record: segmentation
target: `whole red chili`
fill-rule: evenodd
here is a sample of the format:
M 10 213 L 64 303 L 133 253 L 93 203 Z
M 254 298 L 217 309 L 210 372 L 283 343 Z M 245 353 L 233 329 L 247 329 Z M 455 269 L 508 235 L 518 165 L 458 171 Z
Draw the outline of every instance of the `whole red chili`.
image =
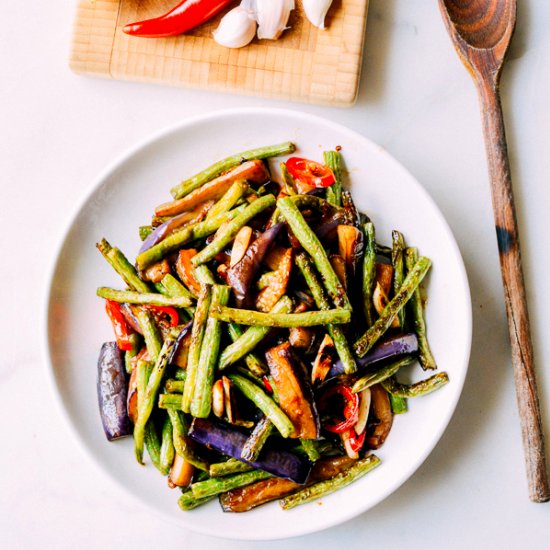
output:
M 107 313 L 111 321 L 115 333 L 117 344 L 120 350 L 127 351 L 132 350 L 132 342 L 130 338 L 131 332 L 121 311 L 121 305 L 118 303 L 110 300 L 106 300 L 105 307 Z
M 198 26 L 212 18 L 224 8 L 232 2 L 232 0 L 183 0 L 168 12 L 158 17 L 133 23 L 128 24 L 122 29 L 126 34 L 137 36 L 154 38 L 176 36 L 184 33 Z
M 358 394 L 353 393 L 351 387 L 344 384 L 337 384 L 332 386 L 323 393 L 319 400 L 319 406 L 321 411 L 328 419 L 323 424 L 323 428 L 330 432 L 337 433 L 341 433 L 346 431 L 356 424 L 359 412 L 359 399 Z M 344 404 L 342 412 L 333 410 L 338 401 L 337 398 L 343 399 Z

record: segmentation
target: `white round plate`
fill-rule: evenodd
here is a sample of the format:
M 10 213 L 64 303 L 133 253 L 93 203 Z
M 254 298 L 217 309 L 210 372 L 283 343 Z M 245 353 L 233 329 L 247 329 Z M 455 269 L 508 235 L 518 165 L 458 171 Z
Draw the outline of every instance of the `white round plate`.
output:
M 295 111 L 272 109 L 246 109 L 220 112 L 189 120 L 151 138 L 116 161 L 99 177 L 75 213 L 62 242 L 52 271 L 46 306 L 45 347 L 56 392 L 73 430 L 89 455 L 133 496 L 175 523 L 202 533 L 236 539 L 277 539 L 315 532 L 346 521 L 379 503 L 409 478 L 435 446 L 449 422 L 461 392 L 467 369 L 471 338 L 471 305 L 467 278 L 458 247 L 440 211 L 419 183 L 385 151 L 362 136 L 335 123 Z M 177 506 L 178 490 L 168 490 L 166 482 L 151 465 L 142 468 L 134 460 L 132 438 L 110 443 L 105 438 L 98 412 L 96 392 L 96 363 L 101 343 L 114 338 L 101 301 L 94 295 L 98 286 L 121 287 L 121 281 L 94 246 L 103 236 L 133 260 L 139 248 L 138 226 L 148 223 L 155 205 L 170 199 L 168 191 L 175 184 L 229 154 L 290 139 L 297 145 L 297 155 L 322 161 L 322 151 L 341 146 L 355 202 L 375 223 L 378 241 L 390 244 L 392 228 L 403 232 L 409 245 L 414 245 L 434 262 L 426 283 L 428 288 L 427 325 L 433 352 L 440 368 L 449 374 L 450 384 L 432 394 L 409 402 L 410 412 L 396 417 L 388 441 L 376 452 L 383 464 L 356 483 L 317 502 L 283 512 L 276 501 L 244 514 L 223 513 L 216 501 L 190 512 L 181 512 Z M 426 376 L 422 371 L 414 372 L 414 379 Z

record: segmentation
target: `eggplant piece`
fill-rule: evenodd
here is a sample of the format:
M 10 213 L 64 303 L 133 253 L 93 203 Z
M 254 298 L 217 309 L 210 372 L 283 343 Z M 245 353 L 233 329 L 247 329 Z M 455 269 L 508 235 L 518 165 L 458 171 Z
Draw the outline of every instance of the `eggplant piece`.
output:
M 282 258 L 278 267 L 273 276 L 273 282 L 264 289 L 260 291 L 255 301 L 255 305 L 258 310 L 266 313 L 270 311 L 280 299 L 285 295 L 290 278 L 293 264 L 293 253 L 292 249 L 288 249 Z
M 383 445 L 391 429 L 393 422 L 393 414 L 388 394 L 386 390 L 379 384 L 376 384 L 370 388 L 371 392 L 371 412 L 376 419 L 375 423 L 369 427 L 367 434 L 366 441 L 367 446 L 371 449 L 377 449 Z
M 284 224 L 282 223 L 277 223 L 258 237 L 248 248 L 242 259 L 228 270 L 227 275 L 229 285 L 233 288 L 237 301 L 239 307 L 243 305 L 249 293 L 249 288 L 260 266 L 262 261 Z
M 364 245 L 363 240 L 363 232 L 351 225 L 338 225 L 337 229 L 339 253 L 344 260 L 349 278 L 353 280 L 360 271 L 360 265 L 363 253 L 363 249 Z
M 324 338 L 319 348 L 317 355 L 313 364 L 311 375 L 312 383 L 313 384 L 324 381 L 332 366 L 337 355 L 333 340 L 329 334 L 325 334 Z
M 314 232 L 320 240 L 332 240 L 336 237 L 337 227 L 340 225 L 345 224 L 346 220 L 345 210 L 339 209 L 334 212 L 329 216 L 323 218 L 318 226 L 314 228 Z
M 121 306 L 121 312 L 129 326 L 136 332 L 142 336 L 143 332 L 134 310 L 130 304 L 124 303 Z
M 133 368 L 128 385 L 127 392 L 127 414 L 130 420 L 134 425 L 136 421 L 138 413 L 137 408 L 138 402 L 137 379 L 137 368 Z
M 363 357 L 355 360 L 359 369 L 367 367 L 387 359 L 394 358 L 404 355 L 417 353 L 418 349 L 418 339 L 414 333 L 396 335 L 389 338 L 379 344 Z M 331 378 L 344 373 L 344 367 L 339 359 L 331 369 L 327 378 Z
M 349 190 L 342 190 L 342 205 L 344 209 L 346 217 L 346 224 L 352 225 L 361 230 L 361 218 L 359 213 L 352 198 L 352 196 Z
M 240 488 L 234 489 L 220 495 L 219 502 L 224 512 L 244 512 L 266 503 L 289 495 L 303 487 L 296 483 L 289 480 L 278 478 L 269 478 Z M 320 460 L 314 464 L 308 483 L 326 480 L 331 478 L 350 467 L 355 461 L 346 456 L 341 456 Z
M 389 296 L 391 291 L 392 286 L 393 274 L 393 267 L 391 264 L 378 262 L 376 264 L 376 279 L 386 296 Z
M 132 427 L 127 412 L 127 393 L 125 367 L 123 354 L 115 342 L 107 342 L 102 345 L 97 364 L 98 369 L 97 384 L 98 400 L 101 418 L 107 439 L 110 441 L 132 434 Z
M 320 432 L 320 421 L 311 387 L 301 367 L 293 356 L 292 349 L 288 341 L 272 348 L 266 352 L 266 359 L 277 390 L 279 405 L 294 425 L 294 431 L 291 437 L 309 439 L 318 439 Z
M 191 334 L 193 322 L 190 321 L 186 324 L 185 324 L 176 338 L 168 362 L 170 364 L 175 365 L 180 368 L 187 368 L 187 360 L 191 338 Z
M 249 462 L 241 459 L 242 450 L 250 433 L 217 420 L 195 418 L 189 430 L 189 435 L 194 441 L 224 454 L 242 461 L 254 467 L 268 472 L 276 476 L 293 481 L 299 484 L 304 484 L 308 479 L 312 466 L 308 459 L 285 450 L 278 449 L 267 443 L 262 451 L 261 457 L 255 461 Z

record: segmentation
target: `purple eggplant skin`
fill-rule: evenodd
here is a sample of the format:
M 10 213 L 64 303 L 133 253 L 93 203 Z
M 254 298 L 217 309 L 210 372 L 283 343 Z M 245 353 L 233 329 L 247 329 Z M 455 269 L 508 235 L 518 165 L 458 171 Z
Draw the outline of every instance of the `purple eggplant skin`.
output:
M 125 367 L 123 353 L 118 347 L 116 342 L 105 342 L 101 348 L 98 361 L 97 386 L 99 409 L 106 437 L 110 441 L 132 434 L 132 427 L 127 412 L 127 389 Z
M 322 219 L 318 226 L 313 229 L 318 238 L 322 240 L 334 240 L 336 237 L 336 232 L 338 225 L 345 224 L 347 218 L 344 210 L 341 209 L 334 212 L 329 216 Z
M 361 230 L 361 218 L 359 213 L 352 198 L 352 196 L 349 190 L 342 190 L 342 205 L 344 209 L 346 218 L 346 224 L 352 225 Z
M 240 308 L 244 303 L 246 298 L 249 294 L 249 288 L 266 254 L 273 243 L 284 224 L 278 223 L 268 229 L 263 233 L 247 248 L 246 252 L 241 260 L 227 271 L 227 280 L 229 285 L 233 288 L 237 300 L 237 304 Z
M 266 471 L 278 477 L 288 479 L 300 484 L 306 483 L 310 473 L 312 466 L 308 459 L 285 450 L 273 448 L 268 442 L 263 448 L 258 460 L 250 462 L 241 459 L 241 455 L 243 447 L 248 438 L 249 433 L 220 421 L 195 418 L 189 430 L 189 436 L 196 442 L 216 450 L 226 455 L 237 459 L 255 468 Z
M 403 355 L 412 354 L 418 352 L 418 340 L 415 334 L 411 333 L 409 334 L 402 334 L 390 337 L 379 344 L 362 358 L 356 358 L 357 365 L 359 369 L 367 367 L 384 360 L 392 358 L 396 358 Z M 333 377 L 344 373 L 344 367 L 339 359 L 331 368 L 327 376 L 327 380 Z
M 191 333 L 193 323 L 191 320 L 182 327 L 182 328 L 175 341 L 171 352 L 168 360 L 168 364 L 174 363 L 174 360 L 180 350 L 180 348 L 185 338 Z

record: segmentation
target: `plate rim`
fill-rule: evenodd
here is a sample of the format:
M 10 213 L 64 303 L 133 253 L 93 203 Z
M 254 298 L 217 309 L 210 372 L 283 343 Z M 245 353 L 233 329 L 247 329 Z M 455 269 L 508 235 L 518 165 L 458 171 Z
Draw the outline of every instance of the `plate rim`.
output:
M 188 127 L 225 117 L 263 115 L 285 115 L 306 123 L 311 122 L 324 125 L 378 150 L 385 159 L 407 175 L 416 184 L 416 189 L 430 205 L 445 230 L 454 253 L 458 259 L 459 277 L 462 289 L 467 300 L 465 323 L 466 344 L 461 362 L 465 365 L 459 380 L 452 378 L 456 391 L 446 413 L 442 427 L 435 433 L 431 444 L 424 448 L 418 459 L 416 465 L 405 479 L 400 479 L 388 486 L 388 490 L 366 508 L 353 508 L 322 526 L 309 528 L 303 525 L 296 527 L 292 524 L 287 524 L 288 532 L 282 535 L 267 536 L 253 533 L 248 536 L 230 534 L 225 536 L 196 524 L 177 524 L 180 528 L 221 539 L 258 541 L 281 540 L 320 532 L 345 523 L 375 507 L 388 497 L 413 476 L 438 444 L 453 417 L 462 394 L 469 367 L 471 352 L 473 324 L 471 294 L 467 273 L 460 248 L 446 219 L 435 201 L 413 174 L 384 148 L 357 131 L 325 117 L 293 109 L 272 107 L 244 107 L 242 108 L 220 109 L 186 118 L 153 132 L 117 154 L 89 183 L 62 226 L 53 251 L 44 282 L 41 306 L 41 350 L 47 372 L 48 386 L 61 416 L 81 451 L 98 471 L 133 502 L 138 502 L 144 509 L 152 511 L 156 516 L 174 525 L 174 521 L 158 508 L 139 498 L 114 476 L 90 450 L 82 435 L 70 418 L 55 373 L 50 344 L 49 317 L 55 275 L 67 237 L 83 208 L 102 183 L 120 167 L 140 151 L 161 140 Z

